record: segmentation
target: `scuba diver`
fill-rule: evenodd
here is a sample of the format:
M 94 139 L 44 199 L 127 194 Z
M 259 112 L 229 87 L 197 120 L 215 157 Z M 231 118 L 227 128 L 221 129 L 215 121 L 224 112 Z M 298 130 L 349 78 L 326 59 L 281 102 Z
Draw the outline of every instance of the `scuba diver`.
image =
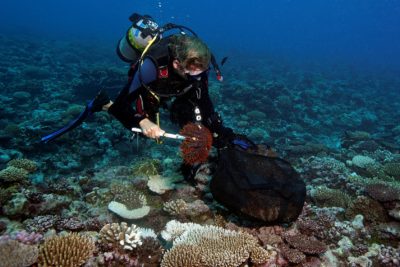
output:
M 186 27 L 169 23 L 160 28 L 150 16 L 142 16 L 135 14 L 130 17 L 132 25 L 118 43 L 117 52 L 121 59 L 131 64 L 128 82 L 113 102 L 102 89 L 78 117 L 63 128 L 42 138 L 42 142 L 46 143 L 77 127 L 90 115 L 102 111 L 106 111 L 120 121 L 124 127 L 132 131 L 134 127 L 140 127 L 144 136 L 157 140 L 165 134 L 159 123 L 159 108 L 167 108 L 170 112 L 170 119 L 181 127 L 193 122 L 206 127 L 212 133 L 212 145 L 218 149 L 216 169 L 210 182 L 210 191 L 215 199 L 229 209 L 239 214 L 268 223 L 285 223 L 295 221 L 302 210 L 306 194 L 305 184 L 290 163 L 269 153 L 269 146 L 264 150 L 262 146 L 254 144 L 246 136 L 234 133 L 232 129 L 225 127 L 219 115 L 215 111 L 208 90 L 208 76 L 212 65 L 219 81 L 223 78 L 214 57 L 205 43 Z M 181 166 L 181 171 L 186 180 L 192 181 L 201 163 L 189 164 L 184 162 Z M 165 36 L 166 30 L 178 29 L 181 33 Z M 184 34 L 184 30 L 189 31 L 192 35 Z M 227 60 L 223 58 L 221 65 Z
M 232 130 L 224 126 L 220 117 L 215 111 L 208 90 L 208 76 L 212 65 L 217 75 L 217 80 L 222 80 L 222 76 L 214 57 L 205 43 L 192 31 L 188 28 L 180 25 L 168 24 L 163 27 L 159 27 L 150 16 L 143 16 L 134 13 L 130 18 L 132 24 L 127 33 L 119 42 L 117 48 L 117 53 L 122 60 L 131 63 L 129 74 L 129 81 L 116 97 L 115 101 L 111 101 L 106 92 L 102 89 L 97 95 L 86 107 L 78 118 L 62 129 L 42 138 L 43 143 L 50 141 L 81 124 L 87 116 L 100 111 L 106 111 L 120 121 L 124 127 L 130 130 L 134 127 L 140 127 L 143 134 L 147 137 L 155 139 L 162 137 L 165 132 L 159 125 L 159 107 L 167 107 L 170 112 L 171 121 L 182 127 L 190 122 L 200 123 L 209 129 L 213 136 L 213 147 L 221 148 L 232 142 L 247 147 L 254 146 L 252 142 L 243 136 L 234 134 Z M 179 29 L 180 33 L 164 37 L 162 34 L 171 29 Z M 184 30 L 190 31 L 192 35 L 187 35 Z M 166 105 L 172 100 L 172 104 Z

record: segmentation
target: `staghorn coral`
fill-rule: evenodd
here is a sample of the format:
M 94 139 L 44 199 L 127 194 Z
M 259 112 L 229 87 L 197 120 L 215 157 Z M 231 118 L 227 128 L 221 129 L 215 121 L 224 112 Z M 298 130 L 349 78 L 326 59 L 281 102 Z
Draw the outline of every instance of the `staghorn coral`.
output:
M 385 202 L 397 200 L 400 200 L 400 190 L 391 187 L 385 184 L 379 183 L 375 183 L 377 184 L 370 184 L 365 187 L 365 190 L 368 195 L 372 198 L 380 202 Z
M 173 239 L 173 247 L 164 254 L 161 265 L 163 267 L 196 266 L 238 266 L 249 260 L 254 263 L 259 264 L 267 262 L 272 254 L 266 250 L 259 246 L 257 239 L 250 234 L 228 230 L 214 226 L 203 226 L 195 224 L 186 224 L 172 221 L 167 224 L 166 231 L 170 233 L 162 235 Z M 170 230 L 174 231 L 173 226 L 177 227 L 173 235 Z
M 37 163 L 36 163 L 33 161 L 26 159 L 13 159 L 6 164 L 9 166 L 10 166 L 26 170 L 27 172 L 32 173 L 36 171 L 37 169 Z
M 39 255 L 39 266 L 80 266 L 86 262 L 93 254 L 95 250 L 95 246 L 94 242 L 90 239 L 86 237 L 81 236 L 77 234 L 73 233 L 65 236 L 58 236 L 47 238 L 42 246 L 41 244 Z
M 28 171 L 27 171 L 24 169 L 19 168 L 12 166 L 8 166 L 7 168 L 0 171 L 0 181 L 2 181 L 8 183 L 19 183 L 24 182 L 27 180 L 28 176 Z
M 351 202 L 351 197 L 342 191 L 337 189 L 331 189 L 324 186 L 319 186 L 313 191 L 311 196 L 314 201 L 318 206 L 329 207 L 341 207 L 345 208 L 349 206 Z
M 36 262 L 38 258 L 39 251 L 37 245 L 27 245 L 19 242 L 15 240 L 0 240 L 0 266 L 11 267 L 19 267 L 30 266 Z
M 191 123 L 185 125 L 179 133 L 187 138 L 181 143 L 180 148 L 184 162 L 189 165 L 192 165 L 196 163 L 202 163 L 207 161 L 209 153 L 211 149 L 212 143 L 212 136 L 210 131 L 205 126 L 199 124 Z

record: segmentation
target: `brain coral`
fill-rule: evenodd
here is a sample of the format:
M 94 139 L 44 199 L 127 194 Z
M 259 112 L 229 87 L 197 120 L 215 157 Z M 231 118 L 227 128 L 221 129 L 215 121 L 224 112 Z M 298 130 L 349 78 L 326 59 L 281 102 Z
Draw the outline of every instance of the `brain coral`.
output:
M 176 225 L 178 229 L 175 234 L 169 236 L 175 236 L 173 243 L 173 247 L 165 253 L 160 267 L 218 266 L 238 266 L 250 259 L 251 263 L 259 264 L 267 262 L 271 256 L 270 252 L 263 249 L 258 243 L 257 239 L 250 234 L 232 231 L 214 226 L 204 226 L 193 224 L 189 224 L 186 226 L 181 226 L 179 222 L 173 221 L 173 225 Z M 179 231 L 182 234 L 178 235 Z

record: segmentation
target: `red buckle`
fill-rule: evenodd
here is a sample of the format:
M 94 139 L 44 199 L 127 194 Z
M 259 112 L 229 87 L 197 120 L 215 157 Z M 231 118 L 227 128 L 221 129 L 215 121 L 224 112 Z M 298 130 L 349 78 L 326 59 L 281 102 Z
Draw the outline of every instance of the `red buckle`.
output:
M 158 73 L 158 78 L 168 78 L 169 74 L 168 76 L 168 67 L 166 66 L 162 67 L 160 67 Z

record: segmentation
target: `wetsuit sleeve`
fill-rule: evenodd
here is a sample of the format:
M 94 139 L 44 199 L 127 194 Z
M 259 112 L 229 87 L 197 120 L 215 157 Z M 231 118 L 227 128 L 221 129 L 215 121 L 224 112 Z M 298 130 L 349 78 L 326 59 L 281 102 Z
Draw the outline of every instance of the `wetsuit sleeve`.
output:
M 111 114 L 125 126 L 129 130 L 133 127 L 138 127 L 139 123 L 142 119 L 146 118 L 146 116 L 136 111 L 136 102 L 143 89 L 142 83 L 147 84 L 156 80 L 157 76 L 157 70 L 155 65 L 150 59 L 146 59 L 140 67 L 141 69 L 141 76 L 143 77 L 139 77 L 139 72 L 137 67 L 132 81 L 125 86 L 121 91 L 111 106 L 108 111 Z M 143 80 L 141 82 L 140 78 Z

